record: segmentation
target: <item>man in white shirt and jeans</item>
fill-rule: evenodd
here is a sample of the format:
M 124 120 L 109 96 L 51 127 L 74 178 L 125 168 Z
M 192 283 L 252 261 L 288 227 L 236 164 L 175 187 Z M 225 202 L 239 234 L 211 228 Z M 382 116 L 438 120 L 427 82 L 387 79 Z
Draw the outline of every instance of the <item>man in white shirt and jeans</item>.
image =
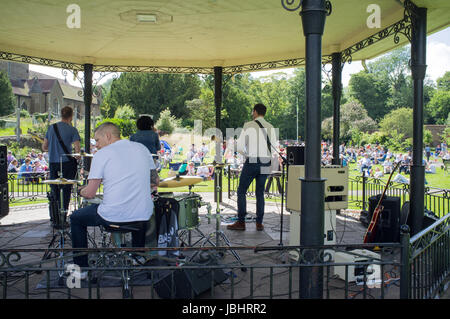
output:
M 272 125 L 264 119 L 266 112 L 266 106 L 262 104 L 256 104 L 252 111 L 252 115 L 253 121 L 246 122 L 236 144 L 237 151 L 246 157 L 240 176 L 239 184 L 237 192 L 238 220 L 233 224 L 226 226 L 230 230 L 246 230 L 245 217 L 247 213 L 246 204 L 246 192 L 254 179 L 256 182 L 255 188 L 256 202 L 256 230 L 260 231 L 264 230 L 263 222 L 264 210 L 264 188 L 266 180 L 272 169 L 272 159 L 279 145 L 276 132 Z
M 71 217 L 71 224 L 72 244 L 73 248 L 87 248 L 87 227 L 114 224 L 120 225 L 124 223 L 143 221 L 148 222 L 153 212 L 153 203 L 151 197 L 150 170 L 156 168 L 151 154 L 143 144 L 120 139 L 120 129 L 112 123 L 107 122 L 96 128 L 94 136 L 98 150 L 92 160 L 87 186 L 81 189 L 80 195 L 88 199 L 94 198 L 101 183 L 103 183 L 104 191 L 103 199 L 101 204 L 94 204 L 74 211 Z M 145 247 L 145 228 L 132 234 L 132 247 Z M 88 255 L 74 257 L 74 263 L 81 267 L 88 267 Z

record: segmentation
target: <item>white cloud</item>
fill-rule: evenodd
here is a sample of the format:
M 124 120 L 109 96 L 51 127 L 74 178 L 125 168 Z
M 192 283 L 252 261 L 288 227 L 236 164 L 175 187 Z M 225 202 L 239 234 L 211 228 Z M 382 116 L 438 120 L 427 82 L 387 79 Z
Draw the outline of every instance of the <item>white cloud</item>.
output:
M 426 73 L 432 80 L 436 81 L 440 77 L 444 75 L 446 71 L 450 71 L 450 45 L 440 42 L 435 42 L 433 41 L 427 44 L 427 59 L 426 57 L 427 68 Z

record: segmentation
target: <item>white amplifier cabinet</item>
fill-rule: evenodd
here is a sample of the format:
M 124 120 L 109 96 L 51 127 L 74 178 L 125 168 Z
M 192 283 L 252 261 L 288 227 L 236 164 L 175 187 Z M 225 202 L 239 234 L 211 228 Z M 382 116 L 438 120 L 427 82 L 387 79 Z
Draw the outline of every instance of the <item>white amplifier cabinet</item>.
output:
M 326 179 L 324 193 L 324 210 L 330 210 L 344 209 L 348 208 L 348 167 L 343 167 L 336 165 L 332 165 L 330 166 L 323 166 L 321 169 L 321 177 Z M 305 170 L 304 165 L 289 165 L 288 170 L 286 210 L 291 211 L 301 212 L 301 182 L 298 178 L 303 178 L 305 174 Z
M 324 245 L 336 245 L 336 210 L 325 210 L 324 213 Z M 291 211 L 289 225 L 290 223 L 290 229 L 289 246 L 300 246 L 301 213 L 296 211 Z M 289 254 L 292 259 L 298 260 L 298 251 L 291 251 Z M 326 259 L 325 261 L 329 261 L 334 260 L 334 250 L 327 250 L 325 252 L 330 254 L 331 260 Z
M 355 249 L 355 250 L 344 252 L 339 251 L 335 252 L 335 263 L 348 263 L 348 266 L 334 266 L 334 274 L 338 276 L 341 279 L 345 280 L 346 276 L 345 272 L 347 267 L 348 282 L 355 282 L 362 285 L 364 282 L 364 268 L 367 267 L 366 274 L 366 285 L 370 288 L 374 287 L 379 288 L 381 283 L 381 268 L 379 264 L 359 265 L 349 265 L 353 263 L 367 263 L 376 260 L 380 260 L 380 254 L 364 249 Z

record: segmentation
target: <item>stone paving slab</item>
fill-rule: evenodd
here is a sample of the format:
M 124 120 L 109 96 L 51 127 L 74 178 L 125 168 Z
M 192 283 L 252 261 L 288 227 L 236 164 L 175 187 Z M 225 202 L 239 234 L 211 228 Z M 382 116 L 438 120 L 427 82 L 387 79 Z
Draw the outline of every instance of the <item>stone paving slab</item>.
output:
M 261 269 L 257 268 L 252 269 L 253 283 L 250 275 L 250 271 L 242 271 L 240 262 L 246 265 L 265 265 L 272 264 L 289 265 L 290 261 L 287 254 L 279 251 L 273 251 L 255 252 L 251 250 L 237 250 L 240 261 L 230 253 L 226 254 L 221 263 L 231 267 L 227 270 L 233 275 L 234 288 L 231 284 L 231 277 L 225 282 L 215 287 L 213 291 L 208 291 L 200 295 L 199 298 L 244 298 L 257 297 L 266 298 L 270 294 L 275 298 L 289 298 L 289 291 L 286 282 L 291 281 L 291 291 L 293 299 L 298 297 L 298 269 L 294 268 L 290 271 L 286 268 L 273 268 L 272 273 L 274 280 L 270 281 L 270 268 Z M 49 222 L 48 207 L 44 205 L 40 205 L 33 208 L 17 208 L 11 209 L 9 214 L 0 220 L 0 248 L 47 248 L 52 236 L 52 229 Z M 256 206 L 254 201 L 248 201 L 248 219 L 246 225 L 246 231 L 231 231 L 226 229 L 226 224 L 233 222 L 237 215 L 235 198 L 228 199 L 225 192 L 221 206 L 221 222 L 219 230 L 229 241 L 232 247 L 278 246 L 280 242 L 281 212 L 280 204 L 266 201 L 264 223 L 265 227 L 264 231 L 256 231 L 254 220 Z M 365 229 L 359 221 L 357 212 L 343 211 L 336 218 L 336 244 L 361 244 Z M 204 205 L 199 211 L 200 221 L 199 228 L 205 236 L 214 235 L 217 220 L 213 217 L 208 224 L 207 210 Z M 43 279 L 44 274 L 30 276 L 30 288 L 33 294 L 30 298 L 45 298 L 46 296 L 42 289 L 34 289 Z M 155 292 L 148 286 L 134 286 L 133 291 L 133 298 L 150 298 L 152 292 L 155 299 L 159 298 Z M 289 246 L 289 228 L 290 212 L 283 211 L 283 222 L 282 245 Z M 333 283 L 330 298 L 343 298 L 344 281 L 332 277 Z M 109 288 L 102 288 L 99 292 L 101 298 L 121 298 L 121 291 L 119 287 Z M 204 201 L 208 202 L 212 205 L 211 213 L 215 214 L 216 208 L 212 193 L 199 193 Z M 386 291 L 386 298 L 398 298 L 398 290 L 395 286 Z M 43 257 L 38 254 L 31 254 L 23 258 L 22 262 L 33 262 Z M 86 288 L 73 290 L 74 296 L 87 298 L 88 293 Z M 351 293 L 357 298 L 361 298 L 360 287 L 353 284 L 350 288 Z M 56 290 L 52 292 L 52 298 L 67 298 L 67 292 Z M 196 231 L 191 231 L 192 241 L 205 240 Z M 24 298 L 17 289 L 9 293 L 9 297 Z M 378 289 L 372 289 L 370 297 L 375 297 L 379 294 Z M 253 294 L 249 291 L 252 283 L 253 285 Z M 91 234 L 97 228 L 89 228 Z M 210 240 L 215 242 L 215 236 L 211 236 Z M 92 298 L 97 298 L 95 289 Z M 387 256 L 394 260 L 397 256 Z M 220 245 L 226 245 L 221 240 Z

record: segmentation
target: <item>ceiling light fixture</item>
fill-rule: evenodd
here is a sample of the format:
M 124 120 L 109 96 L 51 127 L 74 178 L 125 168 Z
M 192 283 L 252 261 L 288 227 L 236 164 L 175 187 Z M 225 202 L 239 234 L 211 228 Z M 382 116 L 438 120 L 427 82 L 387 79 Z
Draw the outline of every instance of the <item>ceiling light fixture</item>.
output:
M 138 22 L 152 23 L 156 23 L 157 21 L 157 16 L 154 14 L 146 14 L 138 13 L 136 15 Z

